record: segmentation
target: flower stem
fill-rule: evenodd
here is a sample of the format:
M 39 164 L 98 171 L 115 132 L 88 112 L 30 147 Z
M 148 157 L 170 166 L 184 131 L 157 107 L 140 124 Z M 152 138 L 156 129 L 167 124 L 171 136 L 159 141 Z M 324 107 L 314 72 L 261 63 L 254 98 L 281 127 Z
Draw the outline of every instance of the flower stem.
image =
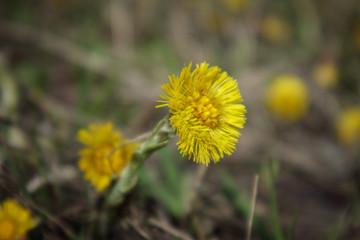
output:
M 167 145 L 169 138 L 173 136 L 173 130 L 169 120 L 168 116 L 160 121 L 154 129 L 148 139 L 135 151 L 129 164 L 122 172 L 121 176 L 111 190 L 108 196 L 106 201 L 106 205 L 110 207 L 116 206 L 121 204 L 124 200 L 125 195 L 133 189 L 136 185 L 138 181 L 138 176 L 137 172 L 142 165 L 145 160 L 154 152 L 163 147 Z

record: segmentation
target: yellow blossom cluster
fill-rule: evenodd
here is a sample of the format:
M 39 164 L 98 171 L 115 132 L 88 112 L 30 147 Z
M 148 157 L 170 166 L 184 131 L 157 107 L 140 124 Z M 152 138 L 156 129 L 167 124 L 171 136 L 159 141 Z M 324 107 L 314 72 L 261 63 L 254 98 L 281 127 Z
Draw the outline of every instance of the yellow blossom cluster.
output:
M 0 240 L 14 240 L 24 236 L 26 232 L 32 228 L 36 225 L 37 221 L 36 219 L 31 217 L 30 211 L 26 209 L 14 201 L 9 199 L 5 201 L 0 205 Z
M 354 29 L 353 34 L 353 42 L 357 50 L 360 51 L 360 23 L 357 23 Z
M 278 44 L 282 44 L 287 42 L 290 40 L 291 34 L 291 30 L 288 24 L 284 21 L 277 17 L 273 15 L 266 15 L 263 19 L 260 26 L 260 35 L 265 39 L 270 42 Z
M 360 140 L 360 107 L 350 107 L 341 112 L 341 113 L 338 118 L 337 123 L 337 129 L 338 137 L 341 142 L 345 144 L 350 144 Z
M 169 106 L 171 115 L 170 120 L 179 137 L 178 145 L 183 155 L 187 155 L 198 163 L 208 165 L 211 159 L 216 163 L 226 154 L 229 155 L 235 150 L 238 137 L 241 135 L 238 129 L 244 127 L 246 109 L 242 103 L 243 100 L 235 80 L 217 66 L 211 67 L 204 62 L 191 71 L 192 64 L 183 68 L 180 76 L 169 76 L 170 84 L 166 84 L 162 86 L 166 94 L 161 95 L 162 99 L 157 107 Z
M 101 192 L 110 184 L 112 176 L 121 174 L 121 172 L 127 165 L 130 161 L 133 153 L 139 145 L 135 143 L 128 144 L 129 140 L 122 138 L 121 133 L 115 130 L 112 123 L 105 124 L 92 124 L 86 129 L 81 129 L 78 133 L 77 139 L 87 147 L 79 151 L 81 158 L 78 164 L 79 168 L 85 173 L 84 178 L 90 181 L 97 191 Z
M 337 67 L 335 63 L 330 61 L 325 61 L 327 62 L 322 62 L 318 64 L 314 67 L 313 72 L 312 71 L 313 78 L 317 85 L 324 88 L 331 88 L 335 87 L 338 81 L 338 71 Z
M 308 109 L 309 105 L 309 95 L 308 90 L 306 86 L 300 78 L 294 75 L 288 74 L 277 76 L 270 84 L 267 90 L 266 97 L 266 103 L 269 110 L 275 117 L 285 122 L 294 122 L 298 120 L 305 115 Z
M 240 11 L 245 9 L 248 5 L 249 4 L 248 0 L 220 0 L 221 4 L 226 7 L 227 10 L 231 12 L 236 13 L 240 12 Z

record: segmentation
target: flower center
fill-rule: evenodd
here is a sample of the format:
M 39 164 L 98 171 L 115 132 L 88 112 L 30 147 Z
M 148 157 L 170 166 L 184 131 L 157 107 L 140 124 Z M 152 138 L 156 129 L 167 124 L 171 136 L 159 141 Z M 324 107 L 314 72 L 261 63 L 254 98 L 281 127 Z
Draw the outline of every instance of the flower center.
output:
M 208 97 L 197 92 L 195 92 L 192 96 L 188 96 L 188 103 L 194 108 L 193 115 L 195 117 L 204 125 L 211 128 L 215 127 L 218 122 L 218 118 L 219 114 L 218 109 L 214 105 L 214 101 Z
M 13 222 L 7 219 L 0 221 L 0 240 L 9 240 L 14 239 L 15 235 L 14 237 L 15 231 L 15 227 Z

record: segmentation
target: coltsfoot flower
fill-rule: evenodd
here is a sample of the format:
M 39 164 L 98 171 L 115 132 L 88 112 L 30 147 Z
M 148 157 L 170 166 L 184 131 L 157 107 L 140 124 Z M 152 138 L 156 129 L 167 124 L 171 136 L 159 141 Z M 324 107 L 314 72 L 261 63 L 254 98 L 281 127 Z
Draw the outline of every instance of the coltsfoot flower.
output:
M 229 11 L 233 13 L 237 13 L 243 10 L 247 7 L 249 3 L 248 0 L 220 0 L 220 1 L 227 9 Z
M 341 142 L 345 144 L 350 144 L 360 140 L 360 107 L 352 107 L 347 109 L 346 109 L 339 115 L 337 123 L 337 129 L 338 137 Z
M 273 80 L 267 90 L 266 99 L 266 103 L 269 110 L 274 116 L 281 120 L 285 122 L 294 122 L 298 120 L 305 115 L 308 109 L 309 103 L 309 97 L 308 90 L 306 86 L 298 76 L 292 75 L 280 75 Z
M 88 129 L 80 129 L 77 136 L 78 141 L 87 146 L 78 152 L 81 158 L 78 164 L 79 168 L 85 173 L 84 178 L 90 181 L 97 191 L 101 192 L 110 184 L 112 176 L 116 175 L 120 175 L 124 167 L 129 163 L 134 152 L 139 145 L 138 143 L 126 144 L 129 140 L 121 138 L 121 133 L 113 129 L 112 123 L 105 124 L 93 124 L 88 127 Z M 123 144 L 123 147 L 117 148 Z
M 27 231 L 31 229 L 36 226 L 37 220 L 31 217 L 30 211 L 26 209 L 14 201 L 9 199 L 3 202 L 0 206 L 0 240 L 14 240 L 24 236 Z
M 291 30 L 287 22 L 275 16 L 270 15 L 266 15 L 263 19 L 260 26 L 260 33 L 263 38 L 270 42 L 278 44 L 282 44 L 287 42 L 290 40 L 291 36 Z
M 243 100 L 238 87 L 237 81 L 224 72 L 217 66 L 211 67 L 205 62 L 196 66 L 195 70 L 191 72 L 191 63 L 186 67 L 183 68 L 180 76 L 169 76 L 170 84 L 166 84 L 162 86 L 163 90 L 167 93 L 160 96 L 165 100 L 158 100 L 162 103 L 156 107 L 160 107 L 169 106 L 171 115 L 170 122 L 180 138 L 178 143 L 182 156 L 187 155 L 198 163 L 208 165 L 211 159 L 216 163 L 226 154 L 230 156 L 235 149 L 238 138 L 241 134 L 238 129 L 243 127 L 246 119 L 245 116 L 246 110 L 244 105 L 240 104 Z
M 353 32 L 353 42 L 357 50 L 360 51 L 360 22 L 358 23 L 357 23 Z
M 313 72 L 313 78 L 316 83 L 321 87 L 326 88 L 331 88 L 335 87 L 338 81 L 338 70 L 336 64 L 330 61 L 326 61 L 318 64 L 314 67 Z

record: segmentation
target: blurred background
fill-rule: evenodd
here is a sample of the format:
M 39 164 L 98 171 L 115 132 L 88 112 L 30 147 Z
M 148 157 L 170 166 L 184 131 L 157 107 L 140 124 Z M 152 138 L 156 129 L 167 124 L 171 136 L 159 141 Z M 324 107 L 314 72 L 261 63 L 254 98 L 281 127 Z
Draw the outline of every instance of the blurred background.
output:
M 339 1 L 331 0 L 251 0 L 172 1 L 156 0 L 118 0 L 96 1 L 74 0 L 1 0 L 0 8 L 0 201 L 11 198 L 34 203 L 30 207 L 33 213 L 41 218 L 41 223 L 28 234 L 30 239 L 69 239 L 66 229 L 70 229 L 78 239 L 244 239 L 254 178 L 256 174 L 260 176 L 252 239 L 360 239 L 360 157 L 359 152 L 360 114 L 352 114 L 349 120 L 342 120 L 347 109 L 360 109 L 360 2 L 356 0 Z M 76 132 L 94 122 L 111 122 L 129 138 L 134 138 L 152 129 L 157 122 L 167 114 L 167 109 L 155 109 L 156 101 L 162 92 L 161 85 L 168 82 L 168 75 L 179 75 L 183 67 L 191 62 L 198 64 L 205 61 L 212 66 L 216 65 L 238 80 L 247 110 L 247 121 L 234 154 L 221 160 L 219 164 L 211 164 L 204 173 L 198 165 L 180 156 L 176 145 L 177 139 L 172 140 L 166 148 L 152 155 L 141 170 L 140 184 L 118 211 L 119 221 L 109 224 L 96 213 L 101 197 L 82 177 L 82 173 L 77 167 L 79 144 L 76 140 Z M 295 121 L 288 121 L 273 115 L 267 105 L 267 91 L 274 77 L 285 74 L 296 75 L 308 90 L 308 106 L 306 112 Z

